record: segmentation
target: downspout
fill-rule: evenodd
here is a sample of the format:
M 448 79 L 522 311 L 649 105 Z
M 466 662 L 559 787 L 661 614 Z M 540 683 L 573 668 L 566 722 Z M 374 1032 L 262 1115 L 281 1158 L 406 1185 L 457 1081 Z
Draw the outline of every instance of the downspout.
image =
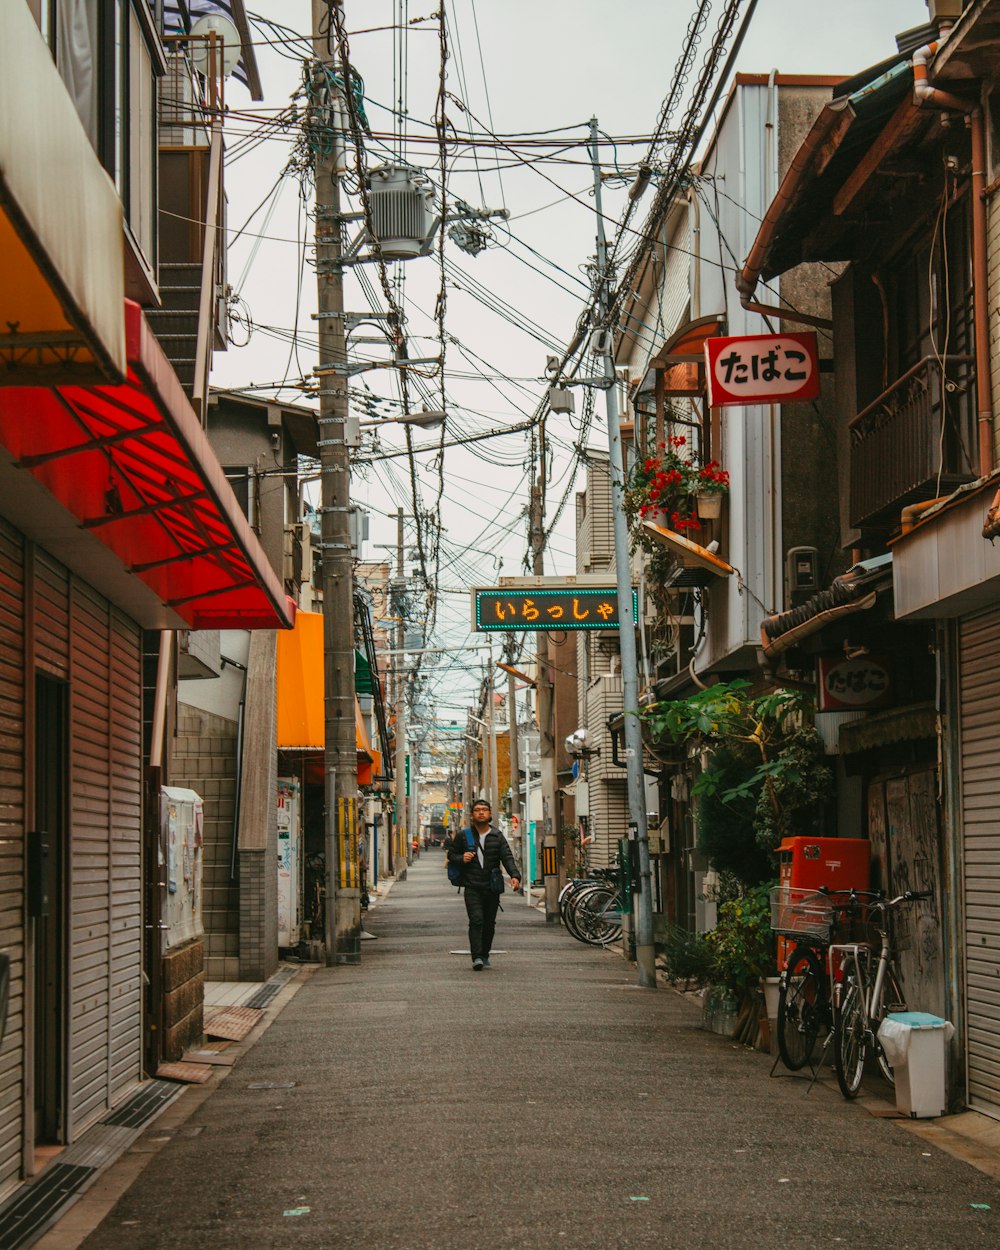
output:
M 994 469 L 993 440 L 993 408 L 988 364 L 989 351 L 987 235 L 987 215 L 985 193 L 985 151 L 983 114 L 980 106 L 932 86 L 928 77 L 928 65 L 949 33 L 945 28 L 941 39 L 915 51 L 912 58 L 915 103 L 965 113 L 970 129 L 972 154 L 973 268 L 974 322 L 978 424 L 979 472 L 982 477 L 988 476 Z
M 150 740 L 149 765 L 151 769 L 163 769 L 166 751 L 166 731 L 167 709 L 175 634 L 173 630 L 161 630 L 160 635 L 159 651 Z
M 801 183 L 811 168 L 814 156 L 826 141 L 830 132 L 840 117 L 840 110 L 834 110 L 827 106 L 824 125 L 813 127 L 791 161 L 776 194 L 768 207 L 749 254 L 735 280 L 741 304 L 747 311 L 825 329 L 832 329 L 832 321 L 787 309 L 758 303 L 753 298 L 765 261 L 767 249 L 774 231 L 786 208 L 796 194 Z

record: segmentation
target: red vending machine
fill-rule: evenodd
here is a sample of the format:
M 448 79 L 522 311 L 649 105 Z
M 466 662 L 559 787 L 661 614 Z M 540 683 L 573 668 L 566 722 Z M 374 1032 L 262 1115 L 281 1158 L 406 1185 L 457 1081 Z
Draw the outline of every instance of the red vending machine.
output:
M 793 891 L 812 891 L 822 887 L 831 891 L 868 890 L 870 877 L 870 841 L 862 838 L 794 837 L 783 840 L 779 847 L 779 885 Z M 790 939 L 778 938 L 778 955 L 779 967 L 783 966 L 793 944 Z

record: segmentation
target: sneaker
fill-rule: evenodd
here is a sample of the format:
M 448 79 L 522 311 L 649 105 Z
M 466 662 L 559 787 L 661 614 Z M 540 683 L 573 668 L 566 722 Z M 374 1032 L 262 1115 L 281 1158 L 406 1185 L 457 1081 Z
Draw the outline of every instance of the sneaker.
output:
M 485 957 L 482 962 L 482 967 L 485 969 L 490 969 L 492 966 L 489 957 Z
M 474 971 L 479 971 L 483 969 L 484 965 L 484 960 L 478 957 L 472 960 L 472 967 Z

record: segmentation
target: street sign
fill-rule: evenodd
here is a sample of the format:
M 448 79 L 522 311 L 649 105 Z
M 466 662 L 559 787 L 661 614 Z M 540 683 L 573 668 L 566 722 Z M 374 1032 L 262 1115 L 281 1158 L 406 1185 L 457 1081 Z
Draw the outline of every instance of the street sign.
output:
M 602 629 L 616 628 L 619 624 L 617 593 L 616 586 L 586 587 L 568 586 L 541 589 L 489 588 L 476 588 L 471 591 L 472 628 L 479 632 Z M 638 612 L 637 591 L 633 588 L 632 612 L 634 620 Z
M 890 657 L 868 654 L 849 659 L 839 656 L 822 655 L 818 657 L 818 710 L 822 712 L 879 708 L 891 705 L 893 698 L 892 663 Z
M 814 399 L 819 395 L 819 362 L 816 332 L 730 337 L 710 337 L 705 341 L 706 369 L 710 406 L 715 407 L 737 405 L 798 402 Z

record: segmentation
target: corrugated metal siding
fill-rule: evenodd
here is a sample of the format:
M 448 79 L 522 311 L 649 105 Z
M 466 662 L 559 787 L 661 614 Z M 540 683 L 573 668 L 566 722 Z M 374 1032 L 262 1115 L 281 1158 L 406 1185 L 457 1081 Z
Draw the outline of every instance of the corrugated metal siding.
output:
M 605 457 L 596 457 L 589 460 L 587 467 L 587 485 L 585 509 L 582 526 L 583 534 L 578 533 L 578 548 L 584 551 L 583 568 L 578 553 L 577 572 L 598 572 L 614 568 L 614 537 L 611 504 L 611 489 L 609 460 Z
M 960 710 L 964 899 L 967 1081 L 970 1105 L 1000 1116 L 1000 825 L 996 816 L 1000 794 L 1000 744 L 996 732 L 996 708 L 1000 699 L 1000 612 L 993 612 L 963 621 L 960 628 Z
M 142 1022 L 142 883 L 141 879 L 142 775 L 141 633 L 136 623 L 112 609 L 110 621 L 111 868 L 110 1031 L 109 1095 L 112 1103 L 141 1076 Z
M 109 834 L 111 818 L 109 625 L 107 604 L 86 586 L 75 584 L 72 597 L 71 754 L 72 795 L 71 842 L 71 1120 L 75 1134 L 107 1105 L 109 1056 L 110 844 Z
M 11 954 L 12 976 L 7 1028 L 0 1059 L 0 1189 L 19 1178 L 22 1134 L 22 1057 L 24 1041 L 24 958 L 23 904 L 24 884 L 24 640 L 23 617 L 24 575 L 24 546 L 21 534 L 0 520 L 0 948 Z
M 623 684 L 621 674 L 606 672 L 593 681 L 588 692 L 587 713 L 587 727 L 593 741 L 602 743 L 602 753 L 588 760 L 587 773 L 590 782 L 591 828 L 593 839 L 591 846 L 590 861 L 593 866 L 610 866 L 616 862 L 618 839 L 625 834 L 627 825 L 626 774 L 623 769 L 616 768 L 611 758 L 610 741 L 606 729 L 608 717 L 623 710 Z
M 34 643 L 34 658 L 37 667 L 65 680 L 69 675 L 69 575 L 67 570 L 42 551 L 34 549 L 34 598 L 33 613 L 36 624 Z

